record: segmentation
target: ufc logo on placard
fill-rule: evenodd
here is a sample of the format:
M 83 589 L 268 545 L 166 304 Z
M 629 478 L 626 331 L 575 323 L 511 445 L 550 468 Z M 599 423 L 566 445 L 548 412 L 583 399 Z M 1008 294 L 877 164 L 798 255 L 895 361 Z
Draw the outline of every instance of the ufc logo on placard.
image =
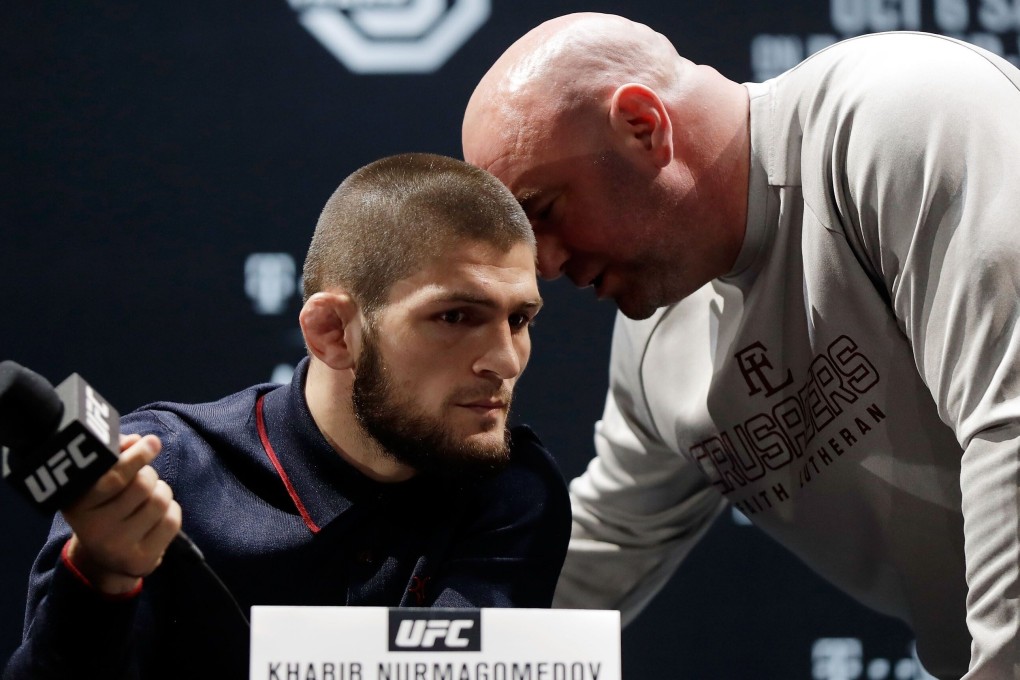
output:
M 420 613 L 394 609 L 390 611 L 389 626 L 389 651 L 480 651 L 480 614 L 475 611 L 446 610 L 442 612 L 428 612 Z

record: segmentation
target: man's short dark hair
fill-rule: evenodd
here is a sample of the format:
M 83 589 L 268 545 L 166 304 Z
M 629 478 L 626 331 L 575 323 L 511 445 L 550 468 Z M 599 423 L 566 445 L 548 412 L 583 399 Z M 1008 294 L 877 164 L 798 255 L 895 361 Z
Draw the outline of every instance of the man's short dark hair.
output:
M 349 175 L 331 196 L 320 214 L 303 268 L 304 300 L 317 292 L 340 286 L 350 293 L 367 314 L 382 308 L 392 284 L 410 275 L 451 245 L 463 242 L 483 242 L 505 252 L 522 241 L 534 247 L 535 239 L 524 211 L 508 189 L 488 172 L 451 157 L 424 153 L 407 153 L 382 158 L 366 165 Z

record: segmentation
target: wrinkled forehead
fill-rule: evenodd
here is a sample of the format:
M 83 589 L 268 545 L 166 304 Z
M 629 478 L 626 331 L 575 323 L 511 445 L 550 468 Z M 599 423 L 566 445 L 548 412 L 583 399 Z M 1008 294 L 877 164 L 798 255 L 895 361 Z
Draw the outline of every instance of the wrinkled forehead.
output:
M 520 201 L 523 182 L 539 170 L 562 159 L 575 157 L 585 148 L 596 142 L 602 133 L 598 125 L 598 108 L 564 100 L 558 96 L 562 91 L 528 87 L 479 104 L 469 126 L 464 127 L 463 152 L 466 161 L 491 173 L 510 189 Z
M 469 103 L 463 123 L 462 138 L 464 157 L 467 162 L 487 170 L 496 159 L 518 151 L 521 146 L 529 137 L 529 131 L 536 129 L 533 120 L 535 112 L 532 106 L 530 92 L 523 90 L 511 92 L 495 85 L 487 89 L 479 88 Z
M 576 174 L 597 163 L 607 144 L 606 132 L 595 112 L 589 109 L 584 111 L 555 112 L 529 117 L 523 116 L 507 126 L 502 136 L 479 136 L 473 146 L 465 145 L 465 158 L 491 173 L 508 188 L 530 217 L 533 204 L 541 201 L 550 192 L 561 189 L 572 181 Z

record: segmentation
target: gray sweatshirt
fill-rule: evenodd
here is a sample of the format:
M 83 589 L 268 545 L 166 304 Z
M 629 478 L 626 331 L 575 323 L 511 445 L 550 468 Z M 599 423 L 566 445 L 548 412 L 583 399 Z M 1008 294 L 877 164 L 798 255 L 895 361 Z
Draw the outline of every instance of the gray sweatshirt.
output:
M 557 592 L 556 607 L 621 608 L 627 623 L 655 595 L 727 502 L 830 581 L 875 610 L 901 618 L 914 629 L 921 663 L 936 677 L 993 680 L 1020 677 L 1020 252 L 1020 72 L 1000 57 L 949 38 L 916 33 L 885 33 L 850 39 L 823 50 L 776 79 L 750 85 L 751 171 L 747 236 L 732 272 L 642 322 L 619 317 L 613 336 L 609 397 L 595 433 L 597 456 L 571 486 L 574 523 L 571 546 Z

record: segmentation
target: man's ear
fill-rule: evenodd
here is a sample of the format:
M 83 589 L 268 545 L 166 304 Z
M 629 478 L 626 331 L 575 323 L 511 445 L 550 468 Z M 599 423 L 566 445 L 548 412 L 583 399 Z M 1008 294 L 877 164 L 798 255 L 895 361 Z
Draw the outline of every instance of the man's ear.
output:
M 315 357 L 334 370 L 342 370 L 353 367 L 360 343 L 362 321 L 359 306 L 350 295 L 343 291 L 314 293 L 305 303 L 299 315 L 299 322 L 306 345 Z
M 629 83 L 620 87 L 614 92 L 610 105 L 610 122 L 615 138 L 621 142 L 624 152 L 629 156 L 653 165 L 655 169 L 665 168 L 673 159 L 673 146 L 672 123 L 665 105 L 656 93 L 644 85 Z

